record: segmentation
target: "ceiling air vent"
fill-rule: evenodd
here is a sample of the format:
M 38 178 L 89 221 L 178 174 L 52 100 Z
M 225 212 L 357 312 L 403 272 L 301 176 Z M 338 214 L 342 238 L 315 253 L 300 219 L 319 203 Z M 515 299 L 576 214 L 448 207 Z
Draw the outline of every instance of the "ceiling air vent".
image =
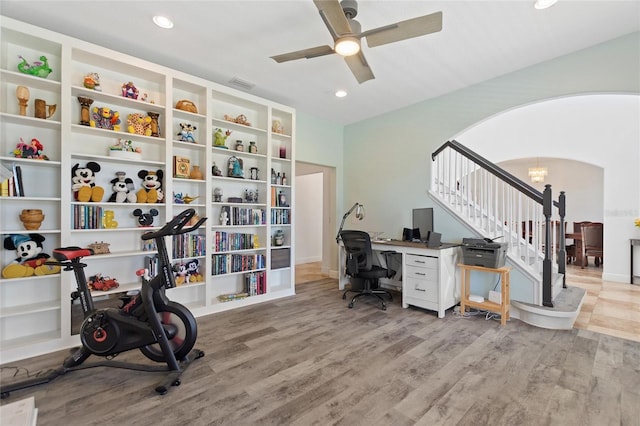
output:
M 229 82 L 233 85 L 245 90 L 251 90 L 256 85 L 254 84 L 249 82 L 241 79 L 237 77 L 233 77 Z

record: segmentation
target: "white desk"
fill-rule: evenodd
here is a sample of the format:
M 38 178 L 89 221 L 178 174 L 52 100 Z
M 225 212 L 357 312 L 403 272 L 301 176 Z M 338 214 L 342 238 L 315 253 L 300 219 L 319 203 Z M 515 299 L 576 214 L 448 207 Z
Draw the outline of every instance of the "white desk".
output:
M 458 245 L 446 244 L 439 248 L 427 248 L 424 243 L 418 243 L 396 240 L 389 241 L 376 241 L 372 242 L 373 251 L 394 251 L 402 255 L 402 307 L 406 308 L 411 305 L 438 312 L 438 318 L 444 318 L 445 310 L 455 306 L 459 301 L 460 275 L 456 267 L 462 252 Z M 339 255 L 339 289 L 343 290 L 349 279 L 345 274 L 345 255 L 341 244 L 340 246 Z

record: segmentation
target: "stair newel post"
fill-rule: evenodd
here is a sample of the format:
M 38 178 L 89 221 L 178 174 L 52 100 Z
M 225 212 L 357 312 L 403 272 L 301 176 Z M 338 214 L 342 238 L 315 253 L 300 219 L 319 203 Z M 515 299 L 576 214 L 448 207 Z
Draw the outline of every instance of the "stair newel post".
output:
M 543 213 L 545 217 L 545 242 L 543 266 L 542 287 L 542 302 L 544 306 L 553 307 L 552 296 L 552 264 L 550 255 L 551 251 L 552 236 L 551 229 L 551 216 L 553 204 L 552 201 L 552 192 L 550 184 L 546 184 L 543 193 Z
M 559 273 L 563 274 L 563 288 L 566 288 L 566 230 L 565 226 L 566 200 L 565 191 L 560 191 L 558 202 L 558 207 L 560 219 L 559 242 L 559 249 L 557 261 L 558 263 L 558 269 Z

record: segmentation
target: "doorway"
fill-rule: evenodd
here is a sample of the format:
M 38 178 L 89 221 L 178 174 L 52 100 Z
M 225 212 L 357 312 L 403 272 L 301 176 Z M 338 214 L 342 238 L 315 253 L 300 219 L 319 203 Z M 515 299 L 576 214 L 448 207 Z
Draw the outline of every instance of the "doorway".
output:
M 296 214 L 295 223 L 296 283 L 312 281 L 318 279 L 330 277 L 332 270 L 337 270 L 337 250 L 333 234 L 335 226 L 336 187 L 335 168 L 304 162 L 296 162 Z

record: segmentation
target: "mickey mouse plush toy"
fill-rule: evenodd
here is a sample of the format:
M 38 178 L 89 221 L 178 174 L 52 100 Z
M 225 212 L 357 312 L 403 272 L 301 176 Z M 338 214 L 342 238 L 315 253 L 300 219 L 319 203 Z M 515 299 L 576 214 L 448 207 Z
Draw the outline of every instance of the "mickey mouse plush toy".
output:
M 39 234 L 30 234 L 26 235 L 18 234 L 13 234 L 6 237 L 4 241 L 4 248 L 8 250 L 15 250 L 18 257 L 12 261 L 12 263 L 3 268 L 2 275 L 5 278 L 12 278 L 27 277 L 35 275 L 45 275 L 60 273 L 60 266 L 54 265 L 46 265 L 45 262 L 51 257 L 47 254 L 42 252 L 43 248 L 42 243 L 46 238 Z
M 163 171 L 161 170 L 154 171 L 140 170 L 138 176 L 142 181 L 141 187 L 136 194 L 138 203 L 159 203 L 163 201 L 164 195 L 162 189 L 161 190 L 162 185 Z
M 129 202 L 130 203 L 135 203 L 137 200 L 137 196 L 133 191 L 134 187 L 133 180 L 126 177 L 126 173 L 122 171 L 118 171 L 115 178 L 110 181 L 112 185 L 113 194 L 111 196 L 108 201 L 110 202 L 123 203 Z
M 80 164 L 75 164 L 72 169 L 72 189 L 77 200 L 81 202 L 101 202 L 104 195 L 104 190 L 101 186 L 96 186 L 96 175 L 94 175 L 102 169 L 99 164 L 95 162 L 89 162 L 84 166 L 80 166 Z

